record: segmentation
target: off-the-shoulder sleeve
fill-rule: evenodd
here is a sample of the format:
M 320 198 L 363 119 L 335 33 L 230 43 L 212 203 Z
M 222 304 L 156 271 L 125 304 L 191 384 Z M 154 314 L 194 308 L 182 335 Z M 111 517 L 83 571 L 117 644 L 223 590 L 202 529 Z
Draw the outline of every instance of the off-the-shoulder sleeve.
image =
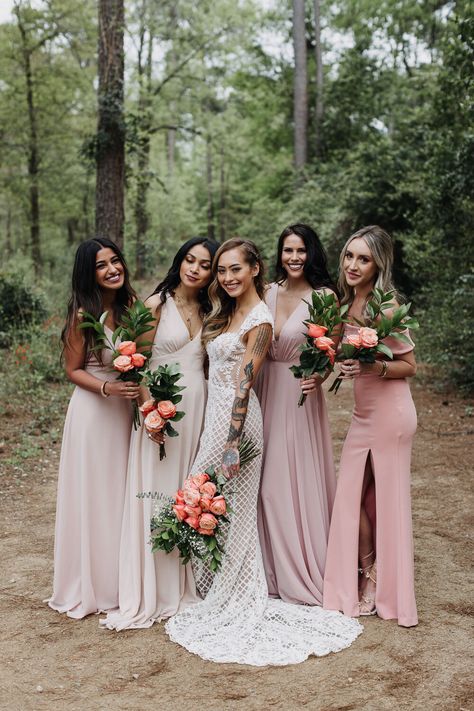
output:
M 249 313 L 241 325 L 239 331 L 239 336 L 241 337 L 250 330 L 264 323 L 269 323 L 273 331 L 274 323 L 272 315 L 267 305 L 262 301 Z
M 412 351 L 416 347 L 411 337 L 409 330 L 405 329 L 406 330 L 401 331 L 402 334 L 409 339 L 410 343 L 407 343 L 392 336 L 383 339 L 383 343 L 392 351 L 393 355 L 402 355 Z

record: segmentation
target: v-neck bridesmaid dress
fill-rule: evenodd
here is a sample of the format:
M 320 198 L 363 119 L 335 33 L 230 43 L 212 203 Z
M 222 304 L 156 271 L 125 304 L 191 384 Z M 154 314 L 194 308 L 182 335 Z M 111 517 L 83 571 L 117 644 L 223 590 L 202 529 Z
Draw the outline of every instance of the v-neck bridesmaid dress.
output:
M 150 543 L 150 520 L 152 516 L 154 502 L 151 498 L 138 499 L 137 494 L 144 492 L 156 492 L 169 496 L 174 494 L 188 475 L 196 455 L 203 424 L 207 393 L 207 384 L 204 377 L 203 366 L 204 353 L 199 333 L 192 339 L 172 297 L 168 296 L 163 306 L 153 345 L 150 366 L 152 370 L 163 364 L 179 363 L 183 375 L 178 384 L 185 386 L 179 408 L 186 413 L 184 418 L 173 425 L 179 433 L 179 437 L 166 439 L 166 458 L 160 461 L 158 445 L 148 438 L 143 425 L 131 436 L 125 504 L 120 547 L 119 588 L 119 610 L 109 613 L 102 623 L 110 629 L 148 628 L 156 621 L 172 616 L 185 606 L 198 600 L 190 564 L 183 566 L 176 550 L 169 554 L 161 551 L 152 554 Z
M 330 519 L 336 486 L 331 439 L 324 394 L 320 388 L 308 396 L 302 408 L 296 405 L 301 392 L 299 382 L 288 369 L 299 362 L 299 346 L 304 340 L 304 321 L 308 316 L 308 307 L 302 300 L 283 326 L 278 339 L 272 345 L 256 388 L 262 409 L 264 432 L 264 453 L 259 506 L 259 531 L 269 594 L 287 602 L 314 605 L 322 605 L 323 584 Z M 266 301 L 276 321 L 278 285 L 273 283 L 267 292 Z

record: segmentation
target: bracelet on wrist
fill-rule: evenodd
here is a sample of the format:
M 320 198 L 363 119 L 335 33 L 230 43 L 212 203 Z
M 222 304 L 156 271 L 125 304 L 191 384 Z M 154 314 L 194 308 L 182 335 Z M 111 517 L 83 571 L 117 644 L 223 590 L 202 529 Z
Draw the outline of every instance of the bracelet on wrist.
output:
M 102 397 L 107 398 L 111 395 L 110 394 L 105 391 L 105 387 L 108 383 L 110 381 L 104 381 L 101 386 L 100 391 Z
M 379 377 L 383 378 L 386 376 L 388 364 L 387 361 L 383 360 L 381 362 L 382 365 L 382 369 L 379 374 Z

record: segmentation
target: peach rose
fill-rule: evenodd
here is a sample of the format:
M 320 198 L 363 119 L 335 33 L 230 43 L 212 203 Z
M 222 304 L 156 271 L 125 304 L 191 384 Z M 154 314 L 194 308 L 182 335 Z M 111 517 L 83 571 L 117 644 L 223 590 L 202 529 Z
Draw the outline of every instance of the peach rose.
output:
M 209 481 L 210 476 L 206 473 L 199 473 L 191 477 L 192 481 L 199 487 L 203 485 L 205 482 Z
M 224 515 L 226 512 L 226 502 L 224 496 L 216 496 L 210 503 L 210 513 L 217 515 Z
M 218 522 L 214 515 L 210 513 L 203 513 L 200 518 L 200 528 L 207 530 L 214 530 L 218 524 Z
M 143 367 L 146 361 L 146 357 L 142 354 L 140 353 L 136 353 L 131 355 L 131 357 L 132 363 L 134 367 L 139 368 Z
M 113 364 L 115 369 L 121 372 L 126 372 L 134 368 L 131 357 L 127 355 L 121 355 L 114 359 Z
M 156 409 L 155 406 L 155 402 L 153 399 L 149 399 L 144 402 L 139 408 L 140 412 L 146 417 L 150 412 Z
M 309 324 L 308 326 L 308 330 L 307 335 L 312 338 L 317 338 L 322 336 L 326 333 L 328 329 L 326 327 L 315 324 Z
M 201 497 L 200 493 L 198 489 L 185 488 L 183 491 L 183 495 L 184 501 L 187 505 L 193 506 L 197 506 L 199 502 Z
M 165 420 L 160 416 L 157 410 L 153 410 L 145 417 L 144 424 L 146 429 L 150 432 L 160 432 L 163 428 L 165 424 Z
M 321 336 L 314 339 L 314 343 L 318 349 L 323 350 L 321 351 L 326 351 L 330 349 L 334 346 L 334 343 L 332 339 L 328 337 L 322 336 Z
M 378 338 L 376 330 L 368 327 L 363 327 L 359 329 L 359 333 L 361 341 L 361 345 L 368 348 L 376 346 L 378 343 Z
M 348 335 L 345 341 L 349 344 L 357 348 L 361 348 L 361 340 L 359 335 L 358 334 L 354 334 L 352 335 Z
M 122 355 L 131 356 L 136 353 L 136 343 L 132 341 L 123 341 L 118 345 L 117 349 L 120 353 Z
M 172 506 L 172 509 L 175 514 L 177 519 L 181 522 L 184 521 L 187 515 L 185 511 L 185 506 L 181 504 L 177 504 Z
M 195 517 L 188 517 L 185 519 L 185 523 L 196 530 L 199 528 L 199 518 Z
M 193 518 L 194 517 L 199 517 L 202 513 L 202 509 L 198 506 L 186 505 L 185 504 L 184 509 L 187 515 L 188 516 Z
M 211 499 L 209 498 L 202 497 L 199 502 L 199 506 L 200 506 L 203 512 L 209 512 L 210 510 Z
M 209 481 L 204 483 L 204 484 L 200 486 L 200 491 L 202 496 L 205 497 L 212 499 L 217 491 L 217 487 L 211 482 Z
M 184 494 L 182 489 L 179 489 L 176 493 L 175 497 L 176 503 L 177 504 L 184 504 Z
M 199 528 L 198 527 L 197 532 L 203 535 L 207 535 L 211 536 L 214 535 L 214 530 L 209 530 L 201 528 Z
M 335 360 L 335 356 L 336 354 L 334 349 L 330 348 L 327 350 L 327 354 L 329 358 L 331 365 L 334 365 Z
M 158 411 L 163 418 L 168 419 L 173 417 L 176 413 L 176 406 L 168 400 L 158 402 L 157 407 Z

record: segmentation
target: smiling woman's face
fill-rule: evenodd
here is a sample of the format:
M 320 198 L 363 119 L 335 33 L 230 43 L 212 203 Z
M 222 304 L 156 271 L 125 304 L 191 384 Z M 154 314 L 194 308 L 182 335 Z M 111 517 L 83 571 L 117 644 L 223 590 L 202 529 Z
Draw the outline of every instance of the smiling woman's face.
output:
M 237 247 L 229 250 L 221 254 L 217 268 L 217 278 L 220 286 L 225 290 L 227 294 L 233 298 L 237 298 L 241 296 L 250 288 L 254 286 L 254 277 L 257 276 L 259 269 L 257 265 L 252 267 L 245 260 L 244 251 Z
M 344 257 L 344 274 L 348 285 L 354 288 L 374 285 L 376 280 L 378 271 L 377 266 L 370 250 L 365 240 L 361 237 L 352 240 L 347 247 Z
M 96 282 L 101 289 L 116 290 L 120 289 L 124 284 L 125 275 L 124 271 L 124 267 L 118 255 L 111 248 L 105 247 L 96 252 Z

